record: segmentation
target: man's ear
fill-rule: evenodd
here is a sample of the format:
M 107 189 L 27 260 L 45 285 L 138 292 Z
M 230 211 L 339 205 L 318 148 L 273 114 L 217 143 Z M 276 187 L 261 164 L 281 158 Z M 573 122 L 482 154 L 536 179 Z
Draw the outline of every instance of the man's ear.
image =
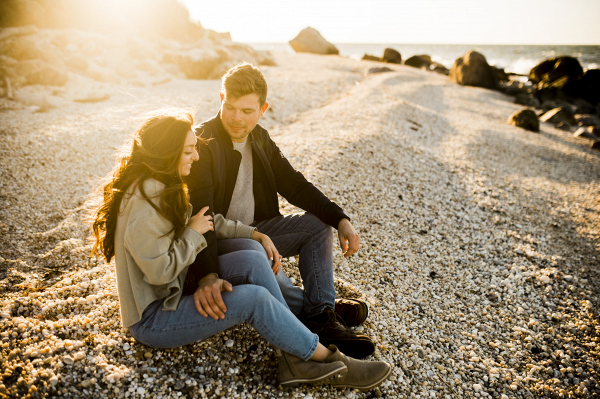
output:
M 222 93 L 220 93 L 220 104 L 222 104 L 224 99 L 224 94 Z
M 268 103 L 266 101 L 265 103 L 262 107 L 261 109 L 261 113 L 260 116 L 263 116 L 266 111 L 268 107 Z

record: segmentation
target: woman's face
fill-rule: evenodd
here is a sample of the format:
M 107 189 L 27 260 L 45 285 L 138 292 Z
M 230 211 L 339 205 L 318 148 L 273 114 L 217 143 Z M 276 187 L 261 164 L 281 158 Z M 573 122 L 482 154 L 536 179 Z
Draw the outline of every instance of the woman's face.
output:
M 191 168 L 192 163 L 200 158 L 196 150 L 196 137 L 194 133 L 190 130 L 187 134 L 183 150 L 179 164 L 179 176 L 185 176 L 189 175 Z

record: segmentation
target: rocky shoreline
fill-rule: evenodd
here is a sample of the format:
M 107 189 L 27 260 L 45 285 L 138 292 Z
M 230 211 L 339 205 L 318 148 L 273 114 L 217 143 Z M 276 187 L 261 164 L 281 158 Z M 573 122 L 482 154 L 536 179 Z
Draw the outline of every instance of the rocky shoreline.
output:
M 0 274 L 1 397 L 113 397 L 117 398 L 248 397 L 361 398 L 371 397 L 450 398 L 596 397 L 600 396 L 599 285 L 600 206 L 598 202 L 600 157 L 580 139 L 542 121 L 539 134 L 529 134 L 506 123 L 507 116 L 523 108 L 505 93 L 451 83 L 447 76 L 388 62 L 389 73 L 368 74 L 368 69 L 381 63 L 307 54 L 272 54 L 275 66 L 262 66 L 270 86 L 270 110 L 262 120 L 292 163 L 349 213 L 362 238 L 360 254 L 348 260 L 335 252 L 336 289 L 339 296 L 361 297 L 370 304 L 370 317 L 359 329 L 372 337 L 378 347 L 373 357 L 393 363 L 393 376 L 378 389 L 365 393 L 306 386 L 283 391 L 275 385 L 276 351 L 247 326 L 232 328 L 208 340 L 172 350 L 155 350 L 139 344 L 121 329 L 113 266 L 90 258 L 84 202 L 100 177 L 112 168 L 115 150 L 131 132 L 140 113 L 162 106 L 185 106 L 197 111 L 198 121 L 213 116 L 218 107 L 219 80 L 187 80 L 181 71 L 170 77 L 138 78 L 139 86 L 127 79 L 100 81 L 74 73 L 59 89 L 38 84 L 15 88 L 15 97 L 22 93 L 56 105 L 43 107 L 0 98 L 0 152 Z M 293 257 L 284 261 L 283 268 L 301 285 Z M 103 101 L 75 102 L 102 93 Z M 285 213 L 295 209 L 283 203 Z

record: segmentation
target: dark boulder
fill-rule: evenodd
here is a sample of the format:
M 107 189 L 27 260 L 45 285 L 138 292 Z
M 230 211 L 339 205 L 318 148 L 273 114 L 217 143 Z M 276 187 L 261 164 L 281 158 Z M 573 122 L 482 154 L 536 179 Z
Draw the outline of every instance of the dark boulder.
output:
M 437 63 L 433 62 L 429 67 L 431 71 L 442 74 L 447 76 L 449 74 L 449 70 L 444 65 Z
M 391 48 L 386 48 L 384 51 L 382 59 L 383 62 L 391 63 L 396 64 L 400 64 L 402 63 L 402 59 L 401 54 L 397 51 Z
M 393 70 L 387 67 L 372 67 L 374 68 L 370 68 L 367 72 L 369 74 L 374 74 L 378 73 L 389 72 L 393 71 Z
M 600 104 L 600 69 L 590 69 L 584 73 L 582 77 L 579 79 L 569 81 L 563 86 L 563 90 L 566 96 L 573 98 L 580 98 L 585 100 L 592 104 Z
M 574 80 L 583 75 L 583 69 L 577 59 L 572 57 L 565 56 L 546 60 L 545 60 L 533 67 L 530 71 L 529 78 L 532 82 L 549 84 L 565 77 L 569 80 Z
M 374 55 L 365 54 L 362 58 L 362 60 L 373 61 L 381 61 L 383 60 L 379 57 L 373 56 Z
M 475 51 L 470 51 L 461 57 L 455 60 L 449 74 L 450 80 L 459 84 L 473 86 L 495 89 L 498 87 L 498 79 L 496 74 L 489 65 L 483 55 Z
M 539 121 L 537 116 L 534 111 L 526 109 L 525 110 L 521 110 L 514 113 L 509 117 L 508 123 L 515 126 L 534 132 L 539 132 Z
M 529 94 L 525 93 L 521 93 L 516 95 L 515 99 L 515 103 L 518 104 L 524 105 L 529 107 L 538 108 L 540 107 L 540 102 L 534 97 Z
M 415 55 L 405 60 L 405 65 L 406 65 L 417 68 L 430 70 L 429 69 L 432 62 L 431 57 L 428 55 Z
M 503 68 L 499 68 L 494 66 L 491 66 L 492 70 L 495 72 L 499 82 L 507 81 L 509 80 L 509 76 L 508 75 Z
M 599 117 L 595 115 L 586 114 L 580 115 L 582 114 L 577 114 L 576 116 L 575 114 L 575 119 L 578 126 L 592 126 L 598 128 L 600 128 L 600 119 Z
M 555 124 L 555 125 L 561 122 L 565 122 L 574 125 L 576 122 L 572 113 L 569 109 L 565 108 L 556 108 L 546 112 L 540 116 L 540 121 Z
M 295 52 L 305 53 L 326 54 L 324 55 L 331 54 L 335 55 L 339 54 L 339 50 L 332 44 L 325 40 L 319 32 L 312 28 L 308 27 L 304 29 L 293 39 L 289 43 Z

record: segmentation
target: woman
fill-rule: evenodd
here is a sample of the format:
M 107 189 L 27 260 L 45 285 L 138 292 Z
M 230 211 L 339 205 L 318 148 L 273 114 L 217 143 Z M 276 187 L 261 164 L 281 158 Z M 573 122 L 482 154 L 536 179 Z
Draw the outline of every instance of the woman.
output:
M 283 351 L 278 368 L 278 382 L 284 386 L 294 386 L 302 383 L 317 384 L 331 382 L 332 386 L 371 389 L 387 378 L 392 370 L 387 363 L 359 361 L 345 356 L 334 346 L 326 348 L 318 342 L 318 336 L 310 332 L 289 310 L 279 289 L 265 251 L 250 250 L 233 252 L 219 257 L 219 273 L 208 274 L 201 279 L 198 291 L 208 284 L 220 287 L 218 304 L 222 312 L 214 313 L 194 295 L 181 296 L 188 267 L 206 244 L 203 233 L 214 229 L 218 238 L 253 238 L 267 247 L 272 246 L 270 239 L 252 228 L 216 215 L 213 221 L 204 208 L 194 216 L 188 203 L 187 192 L 181 177 L 189 174 L 192 163 L 198 159 L 195 136 L 192 130 L 193 120 L 190 114 L 180 111 L 163 111 L 153 115 L 135 132 L 131 149 L 120 157 L 116 168 L 109 176 L 103 191 L 103 201 L 94 214 L 93 231 L 96 241 L 92 253 L 100 250 L 108 263 L 115 258 L 122 324 L 139 342 L 155 348 L 166 348 L 180 346 L 204 339 L 245 321 L 251 325 L 268 341 Z

